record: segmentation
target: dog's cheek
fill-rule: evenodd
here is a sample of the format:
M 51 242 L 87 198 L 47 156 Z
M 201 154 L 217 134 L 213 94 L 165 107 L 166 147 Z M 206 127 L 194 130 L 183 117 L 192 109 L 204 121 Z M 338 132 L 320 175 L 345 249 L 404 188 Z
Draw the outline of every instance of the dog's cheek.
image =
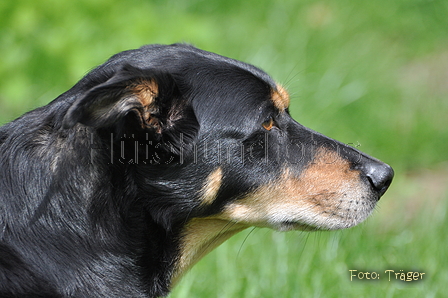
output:
M 201 190 L 200 196 L 199 198 L 201 207 L 202 206 L 208 206 L 212 204 L 216 198 L 221 187 L 223 180 L 223 171 L 221 167 L 218 167 L 218 168 L 211 172 L 207 178 Z

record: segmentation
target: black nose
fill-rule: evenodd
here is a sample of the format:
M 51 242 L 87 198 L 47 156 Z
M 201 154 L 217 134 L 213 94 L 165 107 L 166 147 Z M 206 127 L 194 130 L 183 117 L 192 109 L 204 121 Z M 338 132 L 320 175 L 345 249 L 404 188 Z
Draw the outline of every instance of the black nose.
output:
M 362 170 L 366 176 L 370 183 L 373 188 L 378 191 L 380 196 L 384 194 L 388 188 L 392 181 L 394 174 L 393 169 L 388 165 L 384 163 L 375 161 L 370 161 L 362 166 Z

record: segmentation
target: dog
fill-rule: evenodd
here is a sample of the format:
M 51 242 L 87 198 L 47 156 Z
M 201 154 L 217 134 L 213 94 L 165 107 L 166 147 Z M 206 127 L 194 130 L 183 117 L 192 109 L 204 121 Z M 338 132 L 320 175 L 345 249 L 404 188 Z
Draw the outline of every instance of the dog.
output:
M 184 44 L 150 45 L 117 54 L 89 73 L 70 89 L 45 106 L 33 110 L 0 128 L 0 297 L 157 297 L 167 295 L 186 271 L 211 250 L 233 235 L 251 226 L 272 228 L 276 230 L 332 230 L 352 227 L 367 218 L 392 181 L 393 171 L 390 166 L 351 147 L 308 129 L 292 119 L 288 110 L 290 98 L 286 90 L 259 68 Z

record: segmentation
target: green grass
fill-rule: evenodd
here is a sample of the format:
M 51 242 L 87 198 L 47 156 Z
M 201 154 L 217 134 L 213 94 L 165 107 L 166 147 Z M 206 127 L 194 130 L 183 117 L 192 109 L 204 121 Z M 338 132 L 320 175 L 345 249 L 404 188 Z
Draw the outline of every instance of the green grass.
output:
M 446 210 L 447 189 L 439 186 L 448 185 L 446 166 L 448 147 L 448 17 L 448 0 L 384 0 L 370 1 L 340 0 L 336 1 L 290 0 L 194 0 L 112 1 L 0 0 L 0 123 L 8 122 L 28 110 L 47 103 L 76 83 L 87 71 L 117 52 L 150 43 L 190 42 L 202 48 L 254 64 L 264 69 L 288 88 L 292 96 L 291 113 L 302 124 L 354 146 L 391 164 L 396 170 L 396 179 L 374 216 L 367 223 L 349 230 L 330 233 L 277 233 L 262 229 L 244 232 L 231 239 L 199 263 L 177 287 L 171 297 L 446 297 L 442 287 L 448 279 L 445 227 L 447 223 Z M 350 282 L 348 269 L 368 270 L 411 269 L 426 272 L 425 280 L 418 283 L 389 282 L 382 279 L 376 282 Z

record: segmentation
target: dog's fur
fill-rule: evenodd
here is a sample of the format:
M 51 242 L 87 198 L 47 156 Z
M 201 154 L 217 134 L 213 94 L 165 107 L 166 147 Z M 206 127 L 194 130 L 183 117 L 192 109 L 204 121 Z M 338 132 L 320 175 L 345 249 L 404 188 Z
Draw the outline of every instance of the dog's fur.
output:
M 269 227 L 279 230 L 308 230 L 348 228 L 361 222 L 368 216 L 392 180 L 393 172 L 389 166 L 354 149 L 308 129 L 293 120 L 288 113 L 289 94 L 257 67 L 181 44 L 171 46 L 153 45 L 117 54 L 87 75 L 71 89 L 47 105 L 32 111 L 0 128 L 0 297 L 154 297 L 166 295 L 183 273 L 208 252 L 234 234 L 250 226 Z

